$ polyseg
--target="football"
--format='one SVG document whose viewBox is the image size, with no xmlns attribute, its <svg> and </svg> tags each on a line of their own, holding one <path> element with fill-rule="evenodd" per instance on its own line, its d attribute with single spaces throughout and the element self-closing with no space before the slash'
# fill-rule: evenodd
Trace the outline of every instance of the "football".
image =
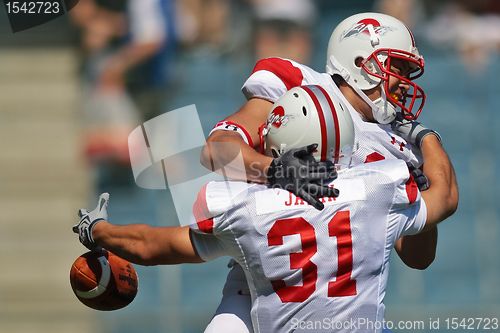
<svg viewBox="0 0 500 333">
<path fill-rule="evenodd" d="M 70 281 L 72 289 L 76 296 L 82 303 L 91 308 L 96 310 L 107 311 L 116 310 L 124 307 L 131 303 L 137 294 L 138 288 L 138 280 L 136 272 L 131 263 L 123 259 L 104 249 L 97 250 L 88 252 L 78 257 L 73 264 L 70 271 Z"/>
</svg>

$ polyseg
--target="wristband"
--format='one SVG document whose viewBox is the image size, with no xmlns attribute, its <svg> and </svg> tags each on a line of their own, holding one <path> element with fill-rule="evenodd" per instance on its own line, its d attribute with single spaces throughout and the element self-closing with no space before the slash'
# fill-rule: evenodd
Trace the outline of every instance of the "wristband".
<svg viewBox="0 0 500 333">
<path fill-rule="evenodd" d="M 432 134 L 436 136 L 440 143 L 442 143 L 442 141 L 441 137 L 438 132 L 435 131 L 430 129 L 427 129 L 420 131 L 417 135 L 415 139 L 416 142 L 418 147 L 420 148 L 423 140 L 425 136 Z"/>
<path fill-rule="evenodd" d="M 91 223 L 88 228 L 88 238 L 91 243 L 91 244 L 95 244 L 94 239 L 92 233 L 94 228 L 96 224 L 105 220 L 102 218 L 98 218 L 100 219 L 97 219 L 92 222 Z"/>
<path fill-rule="evenodd" d="M 253 142 L 250 135 L 246 129 L 238 124 L 231 121 L 222 121 L 218 123 L 217 123 L 211 131 L 210 130 L 209 136 L 214 132 L 219 130 L 226 131 L 230 131 L 239 134 L 242 138 L 245 143 L 252 147 L 253 147 Z"/>
</svg>

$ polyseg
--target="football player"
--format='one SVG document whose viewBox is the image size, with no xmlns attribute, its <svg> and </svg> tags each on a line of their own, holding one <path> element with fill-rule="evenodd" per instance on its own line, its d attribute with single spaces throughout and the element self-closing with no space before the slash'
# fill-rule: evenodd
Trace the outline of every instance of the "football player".
<svg viewBox="0 0 500 333">
<path fill-rule="evenodd" d="M 419 137 L 427 174 L 433 185 L 421 195 L 404 161 L 393 159 L 348 168 L 354 143 L 354 128 L 349 111 L 333 99 L 331 95 L 319 86 L 294 87 L 277 101 L 272 111 L 283 110 L 289 117 L 286 126 L 273 127 L 273 112 L 269 117 L 265 139 L 266 153 L 282 158 L 291 155 L 299 156 L 307 152 L 316 160 L 331 160 L 337 164 L 338 177 L 325 186 L 334 186 L 341 192 L 336 198 L 320 198 L 325 207 L 321 212 L 290 192 L 255 183 L 239 182 L 210 182 L 200 190 L 193 211 L 193 220 L 189 227 L 153 227 L 145 225 L 118 226 L 107 222 L 108 193 L 101 195 L 97 208 L 91 212 L 79 210 L 80 221 L 74 228 L 82 243 L 89 248 L 101 246 L 134 263 L 148 265 L 206 261 L 224 255 L 232 256 L 242 268 L 247 279 L 252 301 L 251 316 L 254 332 L 306 332 L 314 325 L 314 332 L 380 332 L 384 314 L 384 298 L 391 250 L 398 238 L 431 229 L 454 212 L 456 208 L 455 192 L 449 197 L 448 186 L 442 179 L 443 171 L 450 163 L 446 154 L 436 148 L 441 145 L 435 133 L 414 127 L 414 134 Z"/>
<path fill-rule="evenodd" d="M 317 184 L 317 180 L 306 177 L 297 178 L 298 173 L 291 173 L 286 177 L 273 177 L 276 169 L 272 166 L 278 162 L 290 169 L 306 156 L 299 158 L 291 156 L 277 160 L 270 156 L 262 154 L 262 126 L 274 102 L 288 90 L 296 86 L 313 84 L 323 86 L 342 107 L 350 112 L 354 123 L 356 148 L 350 165 L 355 165 L 387 159 L 400 159 L 417 168 L 423 163 L 420 152 L 421 138 L 414 133 L 422 134 L 431 132 L 415 121 L 421 112 L 425 101 L 425 92 L 414 80 L 424 73 L 424 59 L 419 53 L 412 33 L 402 22 L 390 16 L 377 13 L 361 13 L 347 18 L 335 28 L 330 38 L 327 52 L 326 73 L 320 73 L 290 59 L 272 58 L 260 60 L 241 89 L 248 100 L 237 112 L 216 125 L 209 136 L 201 158 L 203 164 L 214 170 L 221 168 L 233 160 L 235 155 L 241 151 L 245 162 L 245 170 L 241 171 L 239 179 L 285 187 L 319 209 L 324 205 L 314 193 L 334 196 L 336 192 L 331 192 Z M 240 316 L 246 311 L 240 309 L 250 304 L 243 271 L 234 264 L 224 288 L 222 301 L 205 333 L 222 332 L 229 322 L 235 323 L 227 332 L 247 332 L 252 330 L 247 317 Z M 407 266 L 418 269 L 426 269 L 434 260 L 437 242 L 437 229 L 430 228 L 427 232 L 412 236 L 404 236 L 396 242 L 395 250 Z M 446 182 L 450 194 L 454 189 L 454 171 L 450 164 L 443 171 L 442 181 Z M 278 109 L 272 117 L 274 127 L 285 126 L 289 118 Z M 234 145 L 235 149 L 216 149 L 221 145 Z M 444 153 L 443 146 L 435 145 L 436 154 Z M 423 131 L 414 131 L 411 127 L 417 127 Z M 426 187 L 425 177 L 419 177 Z M 313 163 L 310 167 L 319 167 Z"/>
</svg>

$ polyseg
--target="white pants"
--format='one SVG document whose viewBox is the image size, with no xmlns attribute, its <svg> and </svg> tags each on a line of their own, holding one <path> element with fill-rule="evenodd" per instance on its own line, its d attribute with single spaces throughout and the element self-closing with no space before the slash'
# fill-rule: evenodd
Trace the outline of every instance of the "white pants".
<svg viewBox="0 0 500 333">
<path fill-rule="evenodd" d="M 243 270 L 240 265 L 231 260 L 232 268 L 228 275 L 223 291 L 223 297 L 218 307 L 214 316 L 203 333 L 252 333 L 253 329 L 250 312 L 251 312 L 251 298 L 246 278 Z"/>
</svg>

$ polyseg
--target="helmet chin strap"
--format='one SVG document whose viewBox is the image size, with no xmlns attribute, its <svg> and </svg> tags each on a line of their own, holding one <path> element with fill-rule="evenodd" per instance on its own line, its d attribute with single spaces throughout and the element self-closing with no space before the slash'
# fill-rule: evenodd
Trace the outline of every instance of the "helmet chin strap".
<svg viewBox="0 0 500 333">
<path fill-rule="evenodd" d="M 396 110 L 394 106 L 387 100 L 387 97 L 383 88 L 381 88 L 381 97 L 377 98 L 378 99 L 372 101 L 364 92 L 355 85 L 350 85 L 356 92 L 371 108 L 373 116 L 376 121 L 381 124 L 387 124 L 391 122 L 395 119 L 396 115 Z"/>
<path fill-rule="evenodd" d="M 396 115 L 396 109 L 393 104 L 388 101 L 386 94 L 384 89 L 382 87 L 381 96 L 372 103 L 376 106 L 376 110 L 372 108 L 373 115 L 376 121 L 381 124 L 386 124 L 390 123 L 395 119 Z"/>
</svg>

